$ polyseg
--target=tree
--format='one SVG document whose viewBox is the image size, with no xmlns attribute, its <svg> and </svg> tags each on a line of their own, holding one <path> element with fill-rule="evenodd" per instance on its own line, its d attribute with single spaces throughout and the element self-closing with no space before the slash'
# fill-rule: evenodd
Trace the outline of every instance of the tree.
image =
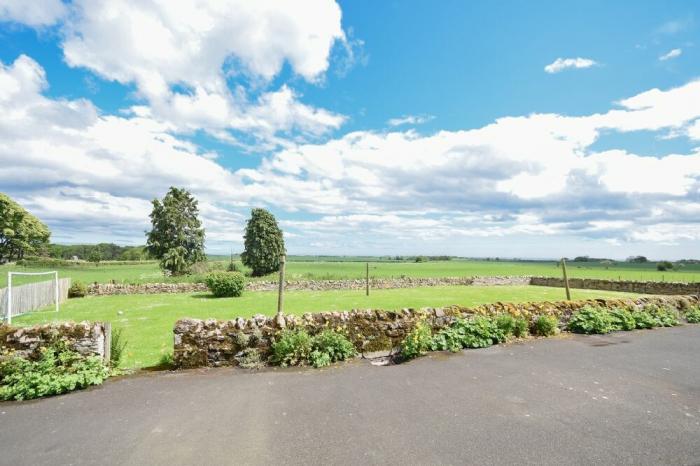
<svg viewBox="0 0 700 466">
<path fill-rule="evenodd" d="M 0 193 L 0 263 L 11 260 L 21 259 L 26 255 L 44 253 L 47 247 L 50 235 L 48 227 L 7 195 Z"/>
<path fill-rule="evenodd" d="M 657 263 L 657 270 L 659 271 L 663 271 L 672 270 L 673 268 L 673 263 L 669 261 L 661 261 Z"/>
<path fill-rule="evenodd" d="M 153 257 L 160 260 L 161 269 L 168 271 L 173 275 L 182 275 L 188 273 L 191 265 L 205 259 L 204 248 L 205 232 L 198 217 L 198 201 L 185 189 L 171 187 L 162 201 L 156 199 L 152 200 L 153 208 L 151 215 L 152 230 L 147 233 L 147 251 Z"/>
<path fill-rule="evenodd" d="M 285 254 L 285 250 L 283 234 L 277 223 L 276 219 L 271 213 L 264 209 L 258 208 L 254 208 L 251 212 L 251 217 L 247 223 L 244 237 L 245 249 L 241 256 L 242 263 L 252 269 L 252 276 L 262 276 L 277 271 L 280 265 L 280 256 Z"/>
<path fill-rule="evenodd" d="M 626 261 L 632 263 L 644 263 L 648 262 L 648 259 L 644 256 L 631 256 L 626 259 Z"/>
<path fill-rule="evenodd" d="M 88 261 L 95 263 L 96 266 L 98 266 L 100 261 L 102 260 L 102 256 L 101 252 L 98 248 L 94 248 L 90 253 L 88 257 Z"/>
</svg>

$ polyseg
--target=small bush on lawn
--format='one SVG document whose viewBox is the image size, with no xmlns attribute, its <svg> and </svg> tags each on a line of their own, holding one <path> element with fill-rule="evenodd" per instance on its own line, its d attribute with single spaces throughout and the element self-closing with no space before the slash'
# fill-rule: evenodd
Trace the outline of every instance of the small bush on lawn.
<svg viewBox="0 0 700 466">
<path fill-rule="evenodd" d="M 621 308 L 617 308 L 610 311 L 609 312 L 614 330 L 619 330 L 628 331 L 636 329 L 636 322 L 631 312 L 625 309 Z"/>
<path fill-rule="evenodd" d="M 76 280 L 71 285 L 68 291 L 68 298 L 81 298 L 87 296 L 87 289 L 86 285 L 81 282 Z"/>
<path fill-rule="evenodd" d="M 533 323 L 533 333 L 540 336 L 552 336 L 556 334 L 558 329 L 558 319 L 553 316 L 547 316 L 543 315 L 537 317 Z"/>
<path fill-rule="evenodd" d="M 589 306 L 586 306 L 573 314 L 570 319 L 567 326 L 568 330 L 576 333 L 591 334 L 605 334 L 615 330 L 613 320 L 610 314 L 607 310 L 601 308 Z"/>
<path fill-rule="evenodd" d="M 644 310 L 647 312 L 656 320 L 657 326 L 668 327 L 679 325 L 679 316 L 678 311 L 669 307 L 651 304 L 644 307 Z"/>
<path fill-rule="evenodd" d="M 55 395 L 90 386 L 101 384 L 109 372 L 99 357 L 95 356 L 85 357 L 76 352 L 69 350 L 64 343 L 56 343 L 49 347 L 42 349 L 39 359 L 34 361 L 16 356 L 9 356 L 0 363 L 0 400 L 17 400 L 30 399 L 50 395 Z"/>
<path fill-rule="evenodd" d="M 487 347 L 505 340 L 505 333 L 500 329 L 495 321 L 486 317 L 478 316 L 468 319 L 458 319 L 449 327 L 441 330 L 433 337 L 431 349 L 436 350 L 443 350 L 458 351 L 463 348 L 480 348 Z"/>
<path fill-rule="evenodd" d="M 205 282 L 210 291 L 217 297 L 240 297 L 244 291 L 245 285 L 245 278 L 240 272 L 215 272 L 207 275 Z"/>
<path fill-rule="evenodd" d="M 685 317 L 688 323 L 693 323 L 695 324 L 700 323 L 700 307 L 695 307 L 697 308 L 692 308 L 687 311 L 686 310 Z"/>
<path fill-rule="evenodd" d="M 354 346 L 345 336 L 332 330 L 326 330 L 315 336 L 310 336 L 306 330 L 301 329 L 297 330 L 284 330 L 272 345 L 272 362 L 284 366 L 306 365 L 310 364 L 317 368 L 329 365 L 334 362 L 341 361 L 353 357 L 356 353 Z"/>
<path fill-rule="evenodd" d="M 413 329 L 404 339 L 401 344 L 401 355 L 406 359 L 411 359 L 424 354 L 431 348 L 432 338 L 432 332 L 430 326 L 423 321 L 419 321 Z"/>
</svg>

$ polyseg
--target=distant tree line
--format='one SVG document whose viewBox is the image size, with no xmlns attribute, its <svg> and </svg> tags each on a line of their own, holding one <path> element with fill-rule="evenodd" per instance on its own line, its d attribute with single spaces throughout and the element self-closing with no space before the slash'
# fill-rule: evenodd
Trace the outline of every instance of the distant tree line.
<svg viewBox="0 0 700 466">
<path fill-rule="evenodd" d="M 144 246 L 121 246 L 111 243 L 100 243 L 98 244 L 84 244 L 72 245 L 52 244 L 48 246 L 48 253 L 49 257 L 59 259 L 70 260 L 76 257 L 81 260 L 88 260 L 93 262 L 106 261 L 132 261 L 145 260 L 149 258 L 148 253 Z"/>
</svg>

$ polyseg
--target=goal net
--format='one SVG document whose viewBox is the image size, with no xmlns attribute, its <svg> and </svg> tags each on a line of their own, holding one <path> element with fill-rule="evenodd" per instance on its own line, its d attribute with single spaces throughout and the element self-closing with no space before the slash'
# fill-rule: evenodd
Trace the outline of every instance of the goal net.
<svg viewBox="0 0 700 466">
<path fill-rule="evenodd" d="M 61 282 L 69 279 L 59 280 L 57 271 L 39 272 L 13 272 L 8 272 L 7 284 L 7 288 L 3 290 L 5 295 L 0 302 L 0 308 L 4 308 L 3 316 L 5 321 L 10 324 L 13 316 L 19 315 L 53 304 L 56 312 L 58 312 L 63 291 L 67 292 L 67 288 L 62 290 Z M 13 276 L 52 276 L 52 280 L 46 281 L 42 281 L 20 285 L 16 285 L 13 289 Z"/>
</svg>

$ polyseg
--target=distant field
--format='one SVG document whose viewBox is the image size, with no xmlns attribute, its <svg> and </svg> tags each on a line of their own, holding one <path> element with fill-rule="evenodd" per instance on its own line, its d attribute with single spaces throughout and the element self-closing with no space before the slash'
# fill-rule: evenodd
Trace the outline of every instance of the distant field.
<svg viewBox="0 0 700 466">
<path fill-rule="evenodd" d="M 417 263 L 411 262 L 370 262 L 370 274 L 374 277 L 397 277 L 401 276 L 420 277 L 476 276 L 501 275 L 526 275 L 561 276 L 561 271 L 555 262 L 521 262 L 461 260 Z M 137 262 L 129 265 L 102 263 L 98 266 L 86 265 L 59 268 L 59 274 L 86 283 L 97 282 L 104 283 L 112 281 L 130 283 L 197 281 L 203 279 L 202 274 L 182 277 L 164 277 L 156 262 Z M 686 266 L 678 270 L 662 272 L 657 271 L 655 263 L 641 264 L 619 263 L 606 267 L 598 263 L 580 263 L 570 262 L 568 268 L 570 277 L 657 281 L 700 281 L 700 265 L 696 264 Z M 365 263 L 356 260 L 338 261 L 312 261 L 306 260 L 289 261 L 287 265 L 287 278 L 291 280 L 296 279 L 326 279 L 363 278 L 365 273 Z M 0 266 L 0 286 L 6 286 L 7 270 L 28 271 L 42 271 L 48 268 L 35 268 Z M 17 283 L 26 283 L 38 280 L 33 277 L 18 277 Z M 226 261 L 211 262 L 224 268 Z"/>
<path fill-rule="evenodd" d="M 174 294 L 91 297 L 70 300 L 62 306 L 60 312 L 42 311 L 28 314 L 13 319 L 13 325 L 28 325 L 59 320 L 88 321 L 111 321 L 115 329 L 123 328 L 124 336 L 129 342 L 123 367 L 146 367 L 156 365 L 162 355 L 172 352 L 173 339 L 172 330 L 176 320 L 187 317 L 228 319 L 262 314 L 273 315 L 276 309 L 277 295 L 273 292 L 245 293 L 241 298 L 213 298 L 207 294 Z M 520 302 L 525 301 L 564 300 L 564 291 L 560 288 L 536 287 L 468 287 L 452 286 L 372 291 L 370 296 L 366 297 L 363 291 L 325 291 L 321 292 L 293 291 L 285 293 L 285 309 L 287 313 L 294 314 L 309 312 L 374 308 L 393 309 L 445 306 L 455 304 L 467 306 L 498 301 Z M 572 299 L 626 296 L 635 296 L 628 294 L 593 290 L 572 290 Z"/>
</svg>

